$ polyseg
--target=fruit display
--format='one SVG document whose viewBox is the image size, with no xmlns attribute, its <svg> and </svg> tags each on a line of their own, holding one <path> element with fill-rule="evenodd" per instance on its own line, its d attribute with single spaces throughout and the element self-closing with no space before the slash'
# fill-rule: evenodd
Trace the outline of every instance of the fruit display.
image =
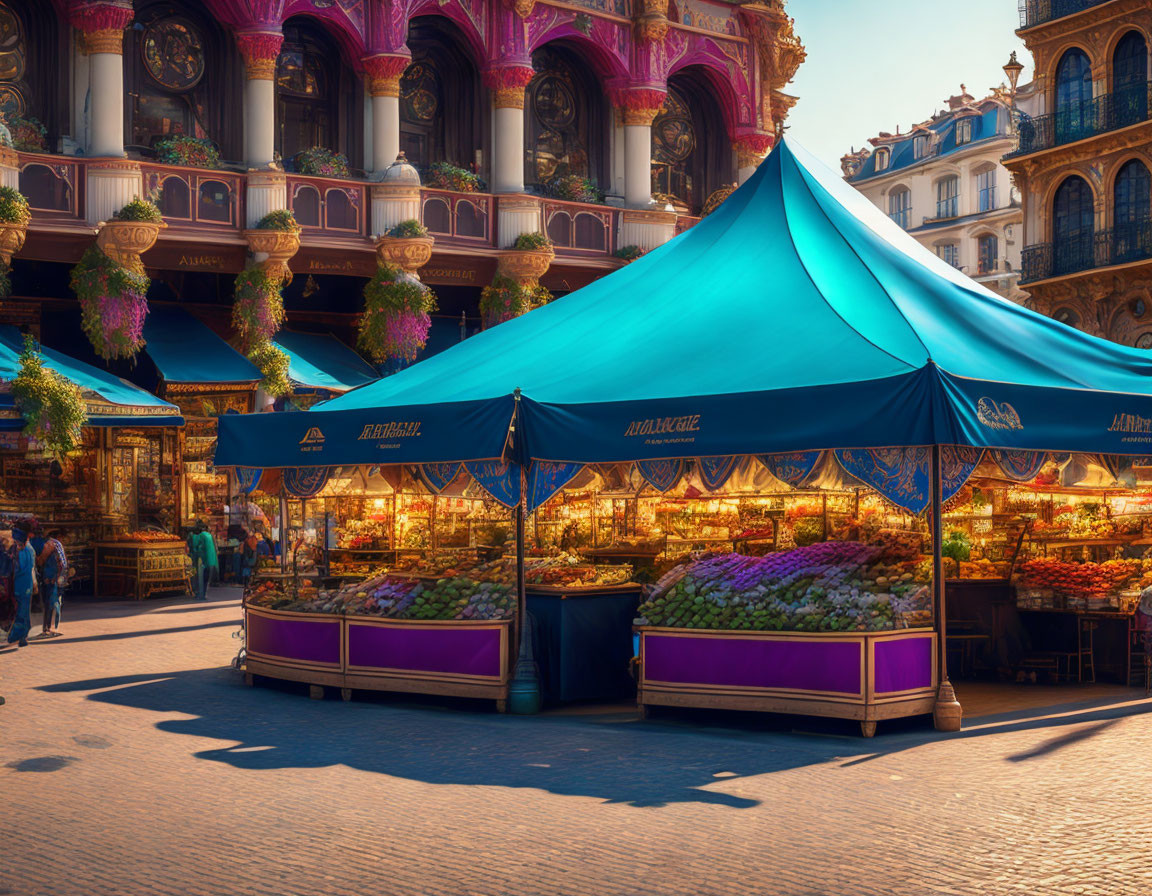
<svg viewBox="0 0 1152 896">
<path fill-rule="evenodd" d="M 350 519 L 337 528 L 337 543 L 339 548 L 354 549 L 387 548 L 390 540 L 390 518 L 380 516 L 364 519 Z"/>
<path fill-rule="evenodd" d="M 1143 577 L 1146 567 L 1152 572 L 1152 561 L 1125 559 L 1108 560 L 1102 563 L 1065 561 L 1054 558 L 1039 558 L 1021 563 L 1017 569 L 1017 583 L 1022 599 L 1027 600 L 1045 596 L 1043 592 L 1051 596 L 1079 599 L 1113 594 Z"/>
<path fill-rule="evenodd" d="M 114 534 L 107 539 L 108 542 L 117 543 L 149 544 L 180 543 L 181 538 L 167 533 L 141 530 Z"/>
<path fill-rule="evenodd" d="M 760 557 L 731 554 L 716 555 L 679 567 L 665 575 L 639 610 L 641 624 L 716 630 L 819 631 L 873 631 L 905 627 L 926 622 L 931 608 L 930 563 L 888 557 L 884 548 L 857 542 L 824 542 Z"/>
</svg>

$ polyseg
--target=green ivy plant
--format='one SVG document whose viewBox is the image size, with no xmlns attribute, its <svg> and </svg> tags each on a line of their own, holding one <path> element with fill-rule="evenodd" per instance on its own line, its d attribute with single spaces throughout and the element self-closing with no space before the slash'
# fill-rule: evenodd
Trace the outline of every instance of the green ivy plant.
<svg viewBox="0 0 1152 896">
<path fill-rule="evenodd" d="M 143 222 L 160 224 L 163 220 L 162 213 L 155 203 L 148 200 L 137 197 L 112 214 L 113 219 L 119 221 Z"/>
<path fill-rule="evenodd" d="M 539 250 L 552 249 L 554 244 L 547 236 L 540 232 L 520 234 L 513 244 L 513 249 L 523 251 L 535 251 Z"/>
<path fill-rule="evenodd" d="M 418 221 L 414 219 L 408 219 L 396 225 L 387 231 L 386 236 L 394 238 L 424 238 L 429 236 L 429 231 Z"/>
<path fill-rule="evenodd" d="M 52 453 L 61 458 L 77 449 L 81 445 L 82 427 L 87 423 L 87 410 L 80 390 L 72 383 L 56 372 L 46 367 L 43 358 L 33 337 L 26 335 L 19 359 L 20 366 L 11 388 L 16 406 L 26 421 L 25 434 L 44 443 Z"/>
<path fill-rule="evenodd" d="M 301 174 L 310 176 L 343 177 L 349 177 L 349 167 L 347 158 L 342 154 L 319 146 L 315 146 L 297 153 L 293 159 L 295 170 Z"/>
<path fill-rule="evenodd" d="M 0 188 L 0 223 L 19 226 L 27 226 L 31 216 L 29 205 L 25 197 L 16 189 L 5 186 Z M 10 264 L 0 261 L 0 299 L 8 298 L 12 294 L 11 271 Z"/>
<path fill-rule="evenodd" d="M 271 212 L 261 218 L 257 223 L 255 229 L 268 230 L 274 230 L 284 232 L 299 232 L 301 228 L 296 220 L 292 211 L 288 209 L 279 209 Z"/>
<path fill-rule="evenodd" d="M 413 361 L 426 344 L 431 322 L 429 314 L 437 308 L 436 296 L 430 288 L 397 266 L 382 265 L 364 289 L 365 307 L 359 326 L 357 345 L 378 364 L 394 359 Z"/>
<path fill-rule="evenodd" d="M 552 295 L 544 286 L 524 287 L 514 280 L 498 273 L 490 285 L 481 290 L 480 309 L 484 325 L 487 328 L 519 316 L 552 301 Z"/>
<path fill-rule="evenodd" d="M 177 135 L 163 140 L 156 145 L 157 160 L 163 164 L 212 169 L 220 167 L 220 157 L 218 149 L 210 140 L 184 135 Z"/>
<path fill-rule="evenodd" d="M 616 257 L 630 262 L 640 257 L 645 253 L 637 245 L 628 245 L 617 249 L 613 254 Z"/>
<path fill-rule="evenodd" d="M 288 375 L 290 359 L 286 353 L 269 340 L 258 342 L 248 353 L 248 358 L 260 371 L 263 377 L 260 383 L 260 388 L 273 398 L 278 398 L 291 392 L 291 383 Z"/>
<path fill-rule="evenodd" d="M 481 192 L 484 187 L 483 181 L 474 173 L 465 169 L 446 162 L 437 162 L 430 167 L 427 179 L 426 186 L 437 189 L 449 190 L 456 192 Z"/>
</svg>

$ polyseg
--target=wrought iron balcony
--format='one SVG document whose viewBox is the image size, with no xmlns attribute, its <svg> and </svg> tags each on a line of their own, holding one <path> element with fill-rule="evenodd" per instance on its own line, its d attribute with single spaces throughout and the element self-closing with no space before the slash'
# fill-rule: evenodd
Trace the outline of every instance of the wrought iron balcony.
<svg viewBox="0 0 1152 896">
<path fill-rule="evenodd" d="M 1115 130 L 1149 120 L 1149 113 L 1152 108 L 1152 83 L 1142 83 L 1130 88 L 1125 88 L 1111 94 L 1105 94 L 1047 115 L 1031 117 L 1019 112 L 1017 129 L 1019 140 L 1017 149 L 1009 154 L 1009 158 L 1030 154 Z"/>
<path fill-rule="evenodd" d="M 1023 250 L 1021 283 L 1024 284 L 1093 269 L 1148 259 L 1152 259 L 1152 217 L 1145 217 L 1138 221 L 1120 225 L 1108 230 L 1080 235 L 1056 244 L 1048 243 L 1029 246 Z"/>
<path fill-rule="evenodd" d="M 1109 1 L 1110 0 L 1019 0 L 1020 28 L 1028 28 L 1074 14 Z"/>
</svg>

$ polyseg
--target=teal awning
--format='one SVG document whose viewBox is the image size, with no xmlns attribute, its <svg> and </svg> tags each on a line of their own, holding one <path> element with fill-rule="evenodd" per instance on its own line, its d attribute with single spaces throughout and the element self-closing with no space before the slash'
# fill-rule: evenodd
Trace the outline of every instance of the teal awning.
<svg viewBox="0 0 1152 896">
<path fill-rule="evenodd" d="M 298 391 L 322 391 L 341 394 L 379 379 L 379 373 L 353 350 L 331 334 L 317 334 L 282 330 L 272 340 L 289 356 L 289 377 Z"/>
<path fill-rule="evenodd" d="M 145 351 L 154 364 L 161 379 L 167 383 L 235 384 L 248 387 L 262 379 L 259 370 L 246 358 L 230 346 L 207 326 L 183 309 L 170 307 L 156 307 L 150 310 L 144 326 Z"/>
<path fill-rule="evenodd" d="M 516 460 L 582 463 L 709 457 L 816 450 L 941 445 L 1139 455 L 1152 454 L 1152 354 L 1090 336 L 990 292 L 928 251 L 835 173 L 785 138 L 745 184 L 695 227 L 605 278 L 368 386 L 276 421 L 237 417 L 221 423 L 217 463 L 262 466 L 453 461 L 499 457 L 509 433 L 516 393 L 521 395 L 512 444 Z"/>
<path fill-rule="evenodd" d="M 51 349 L 40 346 L 46 367 L 55 371 L 80 388 L 87 404 L 89 417 L 88 426 L 180 426 L 185 423 L 177 407 L 116 376 Z M 1 428 L 20 429 L 23 425 L 11 401 L 9 385 L 19 372 L 19 356 L 23 347 L 24 336 L 14 326 L 0 325 L 0 412 Z"/>
</svg>

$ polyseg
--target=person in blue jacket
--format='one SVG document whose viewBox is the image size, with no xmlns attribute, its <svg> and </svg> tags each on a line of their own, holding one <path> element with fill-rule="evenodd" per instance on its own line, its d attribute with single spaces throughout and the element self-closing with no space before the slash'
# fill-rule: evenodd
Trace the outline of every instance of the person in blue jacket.
<svg viewBox="0 0 1152 896">
<path fill-rule="evenodd" d="M 31 604 L 34 580 L 34 572 L 36 564 L 36 556 L 28 541 L 27 533 L 19 529 L 13 529 L 12 534 L 17 550 L 14 568 L 14 588 L 17 607 L 15 620 L 7 638 L 8 643 L 16 642 L 21 647 L 27 646 L 28 642 L 27 638 L 31 628 Z"/>
</svg>

